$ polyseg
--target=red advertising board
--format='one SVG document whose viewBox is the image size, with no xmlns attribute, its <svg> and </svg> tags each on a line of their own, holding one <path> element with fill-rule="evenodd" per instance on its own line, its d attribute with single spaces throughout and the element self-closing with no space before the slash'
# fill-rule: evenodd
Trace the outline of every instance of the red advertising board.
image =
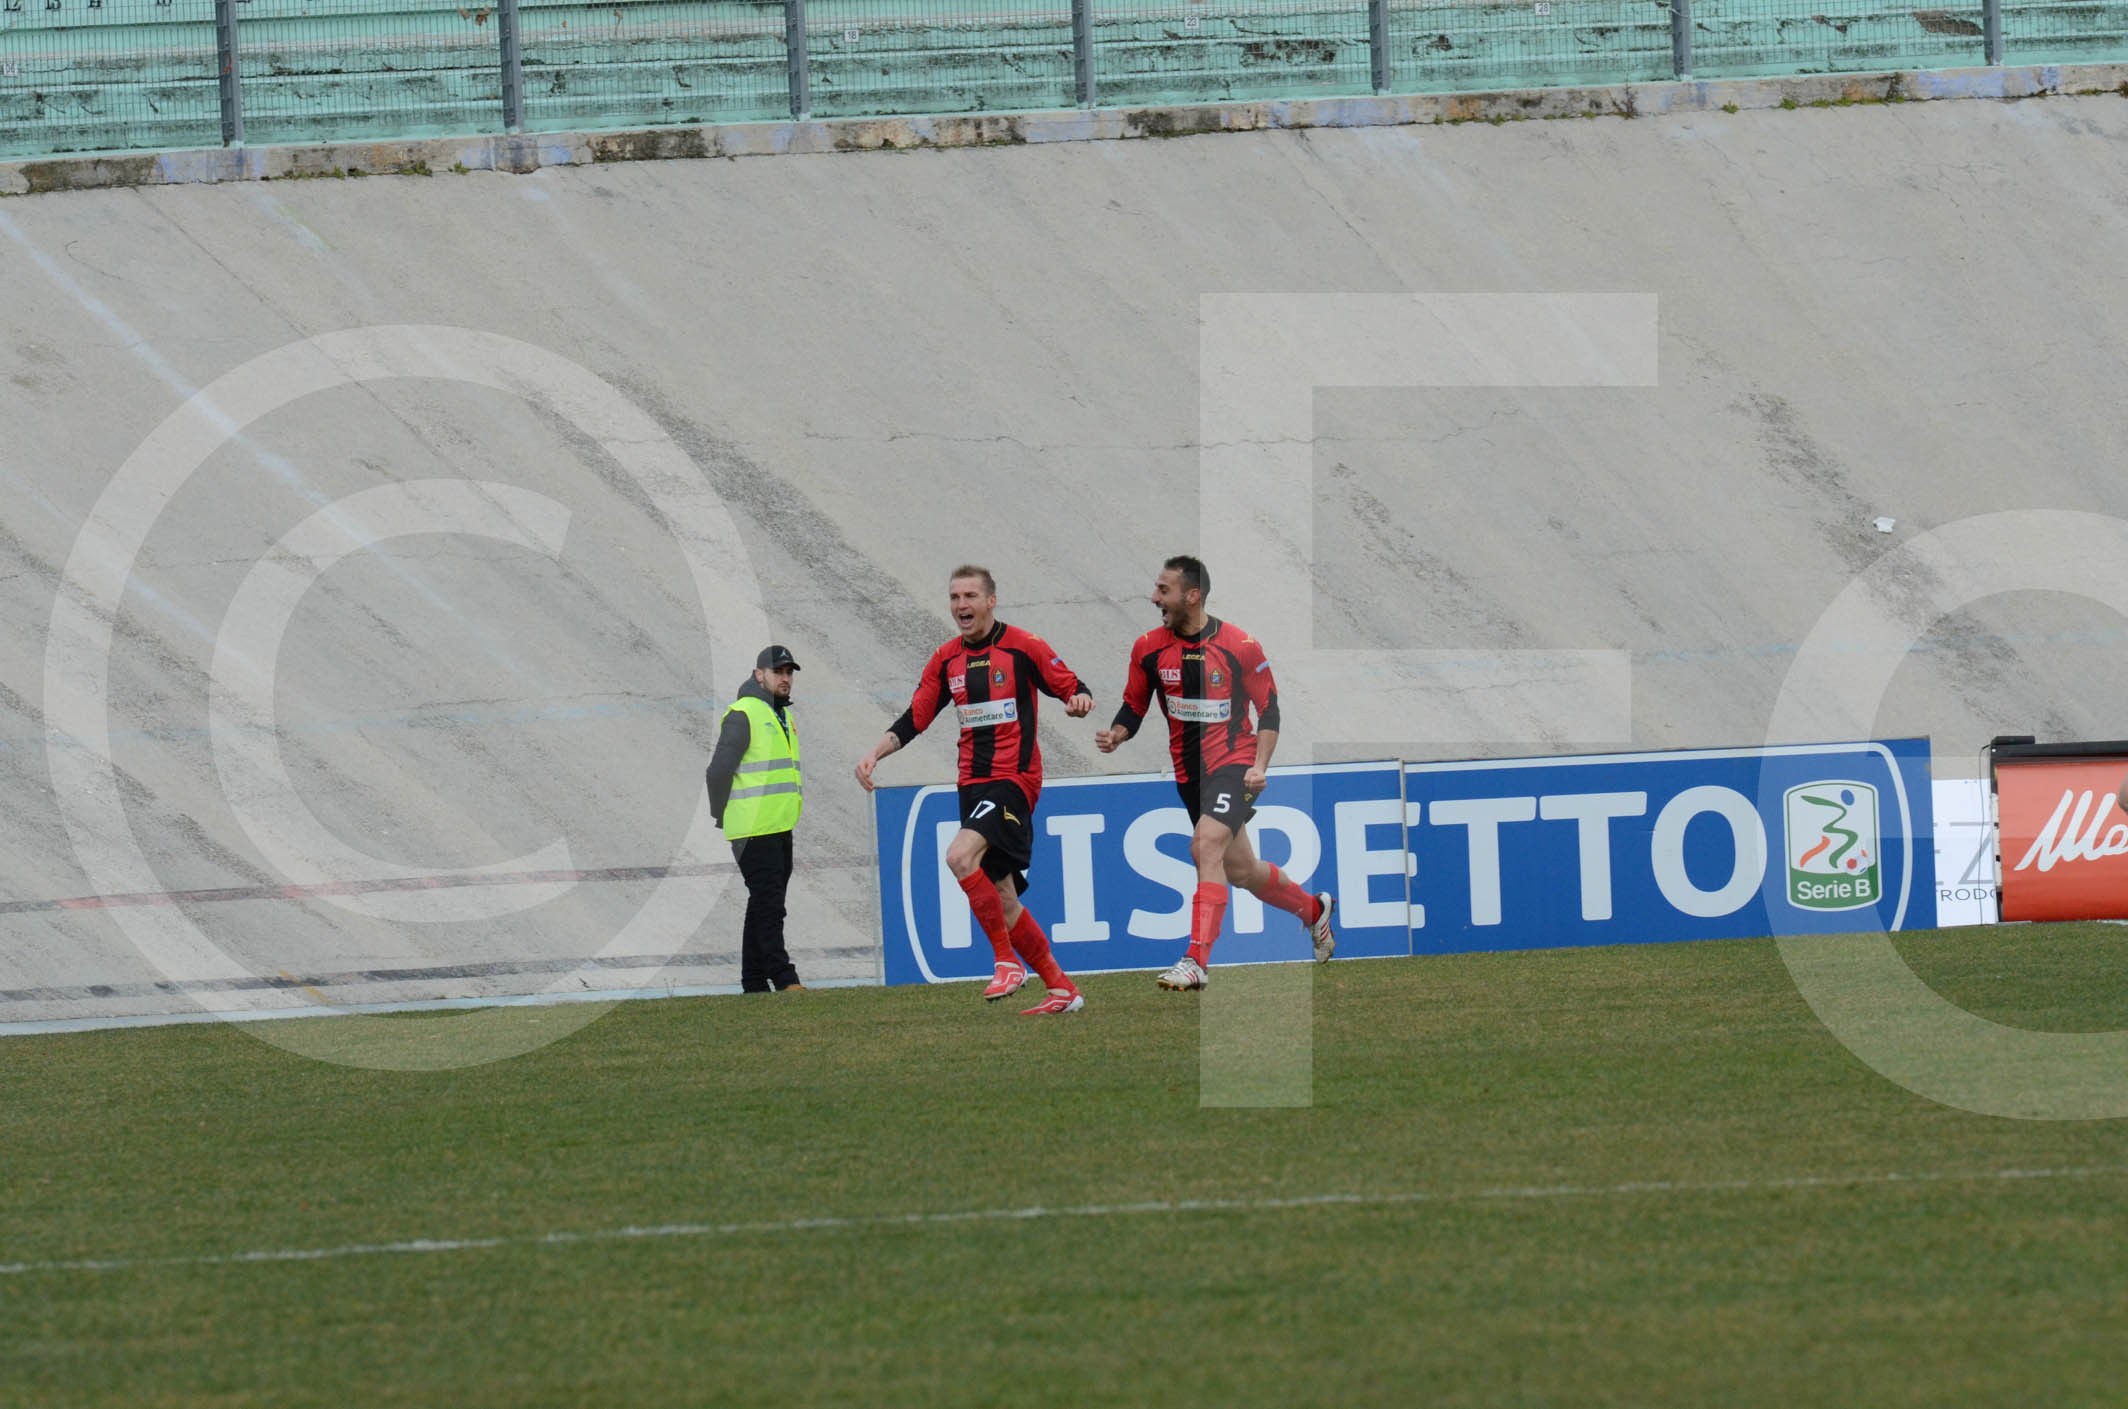
<svg viewBox="0 0 2128 1409">
<path fill-rule="evenodd" d="M 2103 745 L 2049 745 L 1996 748 L 1993 761 L 2001 866 L 2000 913 L 2003 921 L 2128 918 L 2128 820 L 2116 798 L 2128 776 L 2128 742 Z"/>
</svg>

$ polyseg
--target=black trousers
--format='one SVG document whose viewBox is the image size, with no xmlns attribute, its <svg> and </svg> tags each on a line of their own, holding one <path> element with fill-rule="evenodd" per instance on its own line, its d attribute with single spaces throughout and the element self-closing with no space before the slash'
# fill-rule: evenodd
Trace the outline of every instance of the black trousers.
<svg viewBox="0 0 2128 1409">
<path fill-rule="evenodd" d="M 793 832 L 784 832 L 732 840 L 732 849 L 749 891 L 741 945 L 741 978 L 743 992 L 763 992 L 790 987 L 800 980 L 787 951 L 784 933 L 787 887 L 793 871 Z"/>
</svg>

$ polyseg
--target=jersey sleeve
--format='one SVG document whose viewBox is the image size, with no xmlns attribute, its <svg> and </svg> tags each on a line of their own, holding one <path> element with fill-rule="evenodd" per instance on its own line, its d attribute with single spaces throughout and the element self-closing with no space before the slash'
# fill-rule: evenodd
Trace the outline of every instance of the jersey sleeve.
<svg viewBox="0 0 2128 1409">
<path fill-rule="evenodd" d="M 1016 639 L 1010 644 L 1033 664 L 1043 690 L 1055 698 L 1068 703 L 1077 694 L 1090 693 L 1076 674 L 1062 661 L 1061 657 L 1044 639 L 1014 627 L 1013 632 Z"/>
<path fill-rule="evenodd" d="M 1276 731 L 1280 728 L 1278 698 L 1275 680 L 1270 664 L 1260 644 L 1253 637 L 1243 634 L 1234 652 L 1248 698 L 1257 716 L 1256 729 Z"/>
<path fill-rule="evenodd" d="M 952 642 L 934 652 L 917 684 L 908 708 L 888 730 L 905 746 L 933 722 L 947 701 L 946 661 Z"/>
<path fill-rule="evenodd" d="M 1149 637 L 1141 637 L 1133 646 L 1120 707 L 1113 723 L 1135 734 L 1152 704 L 1156 675 L 1147 660 L 1153 648 Z"/>
</svg>

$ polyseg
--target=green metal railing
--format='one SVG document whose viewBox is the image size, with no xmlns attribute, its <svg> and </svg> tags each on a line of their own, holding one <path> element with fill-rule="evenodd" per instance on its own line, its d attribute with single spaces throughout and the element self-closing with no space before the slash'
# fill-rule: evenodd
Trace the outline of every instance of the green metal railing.
<svg viewBox="0 0 2128 1409">
<path fill-rule="evenodd" d="M 935 114 L 1641 82 L 1669 79 L 2128 60 L 2128 0 L 1958 0 L 1944 8 L 1894 8 L 1868 0 L 1638 0 L 1151 0 L 1135 5 L 1078 0 L 489 0 L 0 0 L 0 158 L 208 146 L 925 113 Z"/>
</svg>

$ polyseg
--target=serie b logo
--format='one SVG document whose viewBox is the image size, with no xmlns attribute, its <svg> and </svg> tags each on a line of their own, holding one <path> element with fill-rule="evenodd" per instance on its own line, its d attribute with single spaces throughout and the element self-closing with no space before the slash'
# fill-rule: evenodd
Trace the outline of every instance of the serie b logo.
<svg viewBox="0 0 2128 1409">
<path fill-rule="evenodd" d="M 1881 896 L 1880 845 L 1878 797 L 1875 787 L 1861 782 L 1836 780 L 1811 783 L 1787 790 L 1784 806 L 1789 900 L 1794 906 L 1815 911 L 1836 911 L 1862 908 L 1875 904 Z"/>
</svg>

